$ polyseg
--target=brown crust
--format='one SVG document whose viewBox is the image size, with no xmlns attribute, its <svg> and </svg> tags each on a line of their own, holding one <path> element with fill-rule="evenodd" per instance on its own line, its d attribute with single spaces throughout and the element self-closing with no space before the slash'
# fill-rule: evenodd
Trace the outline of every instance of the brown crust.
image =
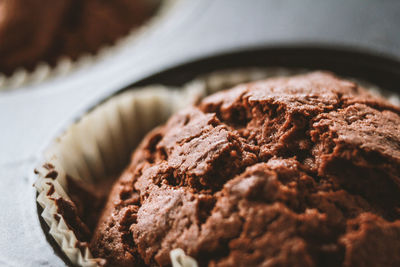
<svg viewBox="0 0 400 267">
<path fill-rule="evenodd" d="M 306 75 L 255 82 L 207 97 L 198 106 L 189 108 L 173 116 L 167 123 L 149 133 L 133 156 L 130 165 L 114 186 L 90 244 L 93 256 L 106 258 L 110 266 L 170 265 L 169 252 L 175 248 L 181 248 L 203 265 L 220 266 L 400 266 L 400 220 L 400 110 L 384 100 L 372 96 L 352 82 L 341 80 L 328 73 L 317 72 Z"/>
<path fill-rule="evenodd" d="M 109 1 L 87 0 L 83 1 L 79 0 L 40 0 L 5 0 L 0 3 L 0 38 L 1 42 L 0 51 L 0 73 L 10 74 L 19 67 L 31 70 L 40 62 L 46 62 L 51 65 L 56 64 L 60 57 L 65 56 L 74 60 L 84 53 L 96 53 L 100 48 L 113 43 L 134 28 L 140 25 L 154 13 L 156 7 L 145 0 L 119 0 Z"/>
</svg>

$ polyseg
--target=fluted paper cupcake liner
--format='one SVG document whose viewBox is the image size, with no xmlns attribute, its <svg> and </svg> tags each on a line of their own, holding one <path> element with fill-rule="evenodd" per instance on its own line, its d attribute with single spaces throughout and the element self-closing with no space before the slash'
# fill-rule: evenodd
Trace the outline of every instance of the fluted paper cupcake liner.
<svg viewBox="0 0 400 267">
<path fill-rule="evenodd" d="M 160 2 L 158 10 L 141 25 L 132 29 L 129 34 L 119 39 L 112 45 L 104 45 L 94 54 L 83 53 L 78 59 L 74 60 L 67 56 L 61 56 L 54 66 L 46 62 L 38 62 L 33 70 L 28 70 L 22 67 L 17 69 L 10 75 L 6 75 L 0 72 L 0 91 L 17 89 L 24 86 L 38 84 L 47 80 L 65 75 L 82 68 L 93 64 L 96 62 L 113 54 L 117 51 L 128 45 L 132 45 L 138 40 L 146 36 L 149 32 L 163 21 L 167 16 L 172 7 L 178 2 L 183 0 L 147 0 L 153 2 Z"/>
<path fill-rule="evenodd" d="M 70 126 L 63 135 L 53 142 L 45 152 L 43 162 L 36 170 L 38 178 L 35 184 L 38 194 L 37 201 L 43 209 L 41 216 L 50 228 L 49 233 L 54 239 L 71 262 L 80 266 L 97 266 L 102 259 L 94 259 L 87 248 L 82 252 L 77 245 L 79 241 L 57 210 L 56 200 L 60 198 L 70 200 L 67 189 L 67 174 L 75 179 L 94 183 L 99 180 L 107 178 L 109 174 L 122 168 L 121 163 L 126 162 L 130 153 L 139 142 L 145 133 L 164 121 L 177 109 L 198 99 L 203 93 L 199 87 L 192 87 L 184 91 L 179 91 L 159 86 L 150 87 L 126 92 L 112 98 L 100 105 L 84 116 L 76 123 Z"/>
<path fill-rule="evenodd" d="M 244 82 L 277 76 L 285 76 L 301 73 L 305 71 L 275 68 L 271 69 L 245 69 L 217 72 L 198 78 L 180 88 L 168 88 L 161 86 L 153 86 L 124 92 L 113 97 L 96 107 L 67 129 L 64 134 L 51 143 L 45 153 L 41 164 L 37 169 L 37 180 L 35 184 L 38 192 L 37 202 L 44 208 L 41 216 L 50 228 L 49 234 L 54 238 L 61 249 L 72 262 L 80 266 L 96 266 L 103 260 L 93 258 L 87 246 L 82 252 L 76 245 L 79 241 L 72 230 L 68 227 L 62 215 L 58 213 L 56 203 L 57 198 L 69 200 L 67 182 L 67 176 L 90 183 L 95 183 L 102 179 L 107 179 L 112 174 L 121 172 L 128 162 L 130 155 L 146 133 L 156 126 L 164 122 L 176 111 L 199 100 L 203 96 Z M 176 249 L 170 252 L 171 261 L 174 267 L 193 267 L 197 266 L 196 260 L 186 255 L 182 249 Z"/>
</svg>

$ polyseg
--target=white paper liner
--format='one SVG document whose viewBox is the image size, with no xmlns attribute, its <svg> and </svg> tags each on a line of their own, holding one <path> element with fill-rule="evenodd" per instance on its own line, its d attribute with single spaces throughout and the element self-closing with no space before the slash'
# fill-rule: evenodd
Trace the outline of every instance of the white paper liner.
<svg viewBox="0 0 400 267">
<path fill-rule="evenodd" d="M 30 71 L 22 67 L 17 69 L 10 75 L 6 75 L 0 72 L 0 91 L 17 89 L 23 86 L 37 84 L 50 79 L 65 75 L 84 67 L 93 64 L 98 61 L 111 55 L 126 45 L 131 45 L 136 42 L 136 40 L 143 38 L 150 30 L 158 25 L 166 16 L 174 5 L 181 0 L 147 0 L 151 2 L 160 2 L 158 10 L 141 25 L 133 29 L 125 36 L 118 39 L 114 45 L 105 45 L 102 47 L 94 54 L 83 53 L 78 59 L 74 60 L 68 57 L 61 57 L 54 66 L 52 66 L 45 62 L 39 62 L 34 69 Z"/>
<path fill-rule="evenodd" d="M 81 266 L 97 266 L 101 259 L 94 259 L 87 248 L 83 254 L 76 246 L 77 239 L 74 233 L 68 227 L 62 217 L 59 221 L 54 217 L 58 215 L 55 200 L 60 197 L 68 199 L 66 174 L 76 179 L 94 183 L 100 179 L 107 179 L 111 174 L 122 170 L 136 146 L 147 132 L 156 126 L 166 121 L 174 112 L 196 101 L 203 96 L 244 82 L 277 76 L 286 76 L 306 72 L 302 70 L 291 70 L 279 68 L 256 68 L 216 72 L 199 78 L 185 85 L 181 89 L 156 86 L 127 91 L 113 97 L 96 107 L 67 129 L 63 135 L 55 140 L 46 150 L 41 164 L 37 169 L 37 181 L 35 185 L 39 194 L 37 200 L 44 210 L 41 215 L 50 228 L 50 233 L 72 263 Z M 172 263 L 174 267 L 197 267 L 196 260 L 184 254 L 184 250 L 176 249 L 170 253 Z M 54 170 L 58 173 L 56 179 L 49 177 Z M 54 186 L 54 193 L 49 194 L 50 186 Z"/>
<path fill-rule="evenodd" d="M 189 256 L 187 256 L 183 250 L 178 248 L 179 249 L 175 249 L 170 252 L 170 256 L 172 264 L 173 267 L 197 267 L 198 265 L 196 261 L 196 260 Z"/>
<path fill-rule="evenodd" d="M 35 186 L 39 194 L 37 200 L 43 209 L 41 216 L 50 228 L 50 234 L 73 264 L 81 266 L 97 266 L 100 259 L 94 259 L 87 248 L 83 254 L 76 246 L 78 240 L 72 230 L 70 230 L 62 217 L 58 220 L 54 217 L 58 214 L 55 202 L 60 197 L 69 200 L 67 189 L 67 174 L 75 179 L 90 182 L 95 182 L 100 179 L 105 179 L 110 174 L 122 168 L 134 148 L 148 131 L 164 121 L 174 112 L 185 105 L 195 102 L 204 92 L 195 87 L 189 88 L 184 91 L 180 91 L 160 86 L 154 86 L 137 90 L 128 91 L 112 98 L 95 108 L 76 123 L 70 126 L 64 134 L 55 141 L 45 152 L 43 163 L 36 170 L 38 176 Z M 54 180 L 54 171 L 57 176 Z"/>
</svg>

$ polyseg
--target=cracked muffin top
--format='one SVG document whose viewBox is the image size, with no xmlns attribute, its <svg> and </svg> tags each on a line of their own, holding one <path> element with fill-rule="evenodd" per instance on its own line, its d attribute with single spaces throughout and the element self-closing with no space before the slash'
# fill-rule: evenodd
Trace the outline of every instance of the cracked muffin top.
<svg viewBox="0 0 400 267">
<path fill-rule="evenodd" d="M 63 56 L 68 57 L 74 60 L 84 53 L 95 53 L 102 47 L 113 43 L 119 38 L 127 34 L 132 29 L 140 25 L 154 13 L 158 1 L 146 0 L 115 0 L 111 1 L 91 0 L 0 0 L 0 73 L 10 74 L 18 68 L 24 68 L 31 71 L 39 62 L 45 62 L 53 66 Z"/>
<path fill-rule="evenodd" d="M 245 84 L 211 95 L 199 103 L 172 116 L 167 123 L 149 133 L 134 153 L 130 164 L 114 185 L 91 240 L 90 248 L 95 257 L 105 258 L 108 266 L 167 266 L 171 264 L 169 254 L 172 249 L 180 248 L 197 260 L 200 266 L 400 266 L 400 110 L 383 99 L 373 96 L 353 82 L 340 79 L 329 73 L 316 72 L 304 75 L 272 79 Z"/>
</svg>

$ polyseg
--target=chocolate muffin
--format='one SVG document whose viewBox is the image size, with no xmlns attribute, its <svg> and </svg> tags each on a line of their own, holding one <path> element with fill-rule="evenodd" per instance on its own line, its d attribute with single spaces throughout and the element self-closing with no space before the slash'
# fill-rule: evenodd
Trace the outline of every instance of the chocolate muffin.
<svg viewBox="0 0 400 267">
<path fill-rule="evenodd" d="M 54 65 L 63 55 L 75 60 L 83 53 L 95 53 L 104 45 L 111 44 L 134 28 L 140 25 L 153 14 L 159 1 L 143 0 L 116 0 L 110 1 L 89 0 L 0 0 L 0 73 L 10 74 L 19 67 L 31 70 L 41 61 Z"/>
<path fill-rule="evenodd" d="M 168 122 L 149 133 L 134 153 L 130 164 L 114 185 L 90 243 L 90 249 L 94 256 L 106 259 L 108 266 L 167 266 L 171 264 L 169 254 L 172 249 L 181 248 L 203 266 L 400 266 L 400 110 L 383 99 L 373 96 L 353 82 L 342 80 L 329 73 L 317 72 L 304 75 L 285 78 L 277 78 L 240 85 L 232 89 L 209 96 L 196 105 L 186 109 L 171 117 Z"/>
</svg>

